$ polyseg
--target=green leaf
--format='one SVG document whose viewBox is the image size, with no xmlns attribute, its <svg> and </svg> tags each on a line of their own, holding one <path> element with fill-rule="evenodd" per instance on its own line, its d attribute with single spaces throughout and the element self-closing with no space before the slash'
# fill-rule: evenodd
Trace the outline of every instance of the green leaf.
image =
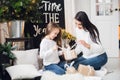
<svg viewBox="0 0 120 80">
<path fill-rule="evenodd" d="M 35 0 L 34 4 L 32 1 L 34 0 L 0 0 L 0 20 L 1 22 L 13 20 L 24 20 L 28 21 L 29 19 L 29 21 L 34 20 L 36 23 L 38 21 L 40 23 L 41 18 L 37 17 L 42 15 L 41 14 L 37 14 L 37 13 L 41 13 L 39 9 L 40 5 L 41 7 L 41 1 L 43 0 Z"/>
<path fill-rule="evenodd" d="M 11 46 L 12 48 L 11 43 L 3 43 L 5 44 L 0 44 L 0 54 L 6 55 L 8 56 L 8 58 L 12 59 L 12 60 L 16 58 L 15 56 L 11 51 Z M 4 54 L 4 53 L 5 53 L 6 54 Z"/>
</svg>

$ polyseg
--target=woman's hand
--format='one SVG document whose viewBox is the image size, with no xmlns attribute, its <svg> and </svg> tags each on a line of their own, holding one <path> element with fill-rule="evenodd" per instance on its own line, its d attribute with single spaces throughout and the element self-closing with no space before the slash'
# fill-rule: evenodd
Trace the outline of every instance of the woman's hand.
<svg viewBox="0 0 120 80">
<path fill-rule="evenodd" d="M 90 49 L 90 44 L 87 43 L 83 40 L 78 40 L 80 41 L 77 41 L 85 47 L 89 49 Z"/>
</svg>

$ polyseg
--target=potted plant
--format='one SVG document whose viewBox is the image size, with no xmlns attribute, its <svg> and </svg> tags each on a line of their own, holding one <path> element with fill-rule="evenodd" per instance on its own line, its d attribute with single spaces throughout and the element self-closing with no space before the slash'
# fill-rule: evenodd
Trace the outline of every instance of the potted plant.
<svg viewBox="0 0 120 80">
<path fill-rule="evenodd" d="M 11 43 L 7 43 L 1 44 L 0 42 L 0 64 L 5 63 L 10 63 L 11 59 L 12 61 L 16 59 L 15 55 L 11 52 L 12 48 L 12 47 Z"/>
<path fill-rule="evenodd" d="M 0 22 L 7 22 L 8 24 L 8 28 L 10 37 L 14 38 L 19 37 L 24 37 L 23 33 L 24 34 L 24 32 L 23 32 L 24 30 L 24 26 L 25 28 L 24 24 L 25 22 L 40 23 L 41 21 L 41 14 L 42 14 L 40 9 L 41 3 L 42 0 L 0 0 Z"/>
<path fill-rule="evenodd" d="M 35 22 L 40 22 L 40 18 L 41 14 L 40 10 L 41 0 L 1 0 L 0 3 L 0 22 L 8 21 L 15 20 L 31 20 Z"/>
</svg>

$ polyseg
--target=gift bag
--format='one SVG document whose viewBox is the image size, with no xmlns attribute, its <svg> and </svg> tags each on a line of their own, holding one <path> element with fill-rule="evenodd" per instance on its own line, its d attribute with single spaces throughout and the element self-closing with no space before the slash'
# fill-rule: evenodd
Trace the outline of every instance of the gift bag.
<svg viewBox="0 0 120 80">
<path fill-rule="evenodd" d="M 73 66 L 71 67 L 66 68 L 66 74 L 73 74 L 77 72 L 77 71 Z"/>
<path fill-rule="evenodd" d="M 75 43 L 71 48 L 70 45 L 66 44 L 66 47 L 62 46 L 64 47 L 59 47 L 63 52 L 65 60 L 69 60 L 67 61 L 72 60 L 78 57 L 77 56 L 77 55 L 74 49 L 72 48 L 77 45 Z"/>
<path fill-rule="evenodd" d="M 88 65 L 88 66 L 80 64 L 79 64 L 78 68 L 78 72 L 83 75 L 86 76 L 94 76 L 95 75 L 95 71 L 93 67 Z"/>
<path fill-rule="evenodd" d="M 65 50 L 64 51 L 64 56 L 65 60 L 73 60 L 73 59 L 77 58 L 77 55 L 74 49 L 73 50 L 67 49 Z"/>
<path fill-rule="evenodd" d="M 69 66 L 67 63 L 63 66 L 66 68 L 66 74 L 72 74 L 77 73 L 77 71 L 73 66 L 74 62 L 73 60 L 70 64 Z"/>
</svg>

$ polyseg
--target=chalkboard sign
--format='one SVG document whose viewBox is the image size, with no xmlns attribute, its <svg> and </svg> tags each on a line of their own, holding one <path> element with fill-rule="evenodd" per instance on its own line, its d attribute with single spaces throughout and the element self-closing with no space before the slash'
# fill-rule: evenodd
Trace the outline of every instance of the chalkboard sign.
<svg viewBox="0 0 120 80">
<path fill-rule="evenodd" d="M 64 8 L 64 0 L 42 0 L 41 5 L 40 4 L 39 9 L 42 14 L 41 19 L 41 23 L 35 23 L 27 22 L 25 23 L 24 34 L 25 32 L 25 37 L 29 37 L 27 36 L 33 37 L 34 41 L 33 39 L 34 48 L 38 48 L 41 40 L 43 38 L 46 26 L 49 22 L 54 22 L 58 24 L 60 24 L 58 25 L 62 28 L 65 28 L 65 23 Z"/>
<path fill-rule="evenodd" d="M 42 2 L 42 6 L 41 7 L 43 11 L 44 23 L 48 23 L 52 21 L 53 22 L 57 23 L 62 27 L 64 28 L 65 27 L 65 23 L 64 12 L 64 0 L 43 0 Z"/>
</svg>

